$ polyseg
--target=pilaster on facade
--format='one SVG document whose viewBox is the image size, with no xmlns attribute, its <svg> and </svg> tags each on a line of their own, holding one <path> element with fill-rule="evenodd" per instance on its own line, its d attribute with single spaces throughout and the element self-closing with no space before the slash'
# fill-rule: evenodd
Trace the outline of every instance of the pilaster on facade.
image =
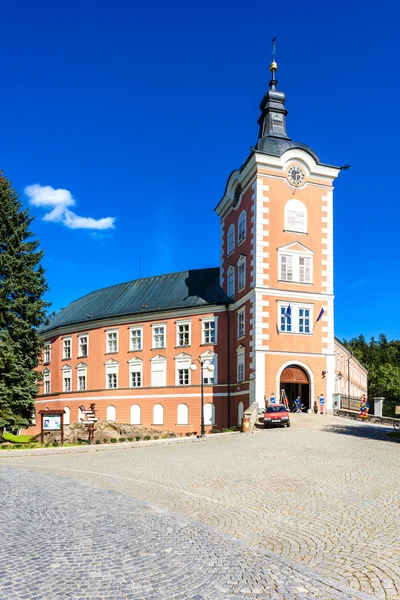
<svg viewBox="0 0 400 600">
<path fill-rule="evenodd" d="M 251 268 L 252 266 L 251 276 L 251 283 L 253 287 L 263 286 L 268 288 L 269 274 L 269 243 L 268 239 L 269 233 L 269 196 L 267 195 L 269 191 L 269 186 L 265 184 L 262 177 L 258 176 L 253 185 L 252 220 L 252 234 L 253 246 Z"/>
<path fill-rule="evenodd" d="M 331 190 L 329 190 L 322 196 L 321 213 L 321 223 L 322 225 L 321 230 L 323 235 L 322 240 L 322 289 L 326 294 L 333 294 L 333 194 Z"/>
</svg>

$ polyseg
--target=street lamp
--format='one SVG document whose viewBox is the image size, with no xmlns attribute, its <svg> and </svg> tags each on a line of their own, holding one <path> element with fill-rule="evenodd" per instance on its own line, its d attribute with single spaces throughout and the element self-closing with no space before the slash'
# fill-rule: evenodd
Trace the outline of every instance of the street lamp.
<svg viewBox="0 0 400 600">
<path fill-rule="evenodd" d="M 190 367 L 191 371 L 196 371 L 198 367 L 197 366 L 196 361 L 200 366 L 201 388 L 201 437 L 205 437 L 204 420 L 204 371 L 207 370 L 212 373 L 215 369 L 215 366 L 207 359 L 199 358 L 194 359 Z"/>
</svg>

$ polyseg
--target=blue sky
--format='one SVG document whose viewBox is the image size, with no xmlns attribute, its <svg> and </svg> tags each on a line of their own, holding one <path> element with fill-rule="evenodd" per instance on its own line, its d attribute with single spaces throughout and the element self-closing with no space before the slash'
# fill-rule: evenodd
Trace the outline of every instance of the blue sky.
<svg viewBox="0 0 400 600">
<path fill-rule="evenodd" d="M 25 187 L 38 185 L 67 190 L 61 200 L 63 215 L 48 204 L 55 198 L 47 193 L 47 206 L 35 187 L 29 188 L 35 220 L 32 227 L 45 251 L 45 265 L 54 310 L 97 288 L 149 275 L 219 265 L 219 221 L 213 210 L 222 196 L 228 175 L 242 164 L 258 135 L 259 103 L 268 86 L 271 38 L 277 34 L 278 88 L 286 92 L 289 136 L 310 145 L 327 164 L 351 164 L 351 169 L 340 174 L 334 193 L 335 248 L 336 336 L 348 338 L 362 333 L 368 338 L 381 332 L 400 339 L 400 325 L 397 318 L 400 293 L 398 236 L 399 192 L 398 43 L 397 25 L 400 10 L 394 2 L 338 2 L 278 3 L 205 0 L 200 3 L 179 1 L 143 3 L 122 1 L 16 2 L 3 3 L 0 43 L 2 136 L 0 150 L 0 165 L 28 205 Z"/>
</svg>

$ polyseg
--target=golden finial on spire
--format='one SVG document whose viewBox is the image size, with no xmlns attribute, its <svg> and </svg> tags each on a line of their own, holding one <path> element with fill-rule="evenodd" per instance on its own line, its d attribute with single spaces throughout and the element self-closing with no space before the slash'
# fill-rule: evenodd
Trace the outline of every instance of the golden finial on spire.
<svg viewBox="0 0 400 600">
<path fill-rule="evenodd" d="M 272 40 L 272 61 L 270 66 L 270 70 L 273 74 L 273 78 L 278 66 L 278 65 L 275 60 L 276 46 L 276 44 L 277 36 L 274 36 Z"/>
</svg>

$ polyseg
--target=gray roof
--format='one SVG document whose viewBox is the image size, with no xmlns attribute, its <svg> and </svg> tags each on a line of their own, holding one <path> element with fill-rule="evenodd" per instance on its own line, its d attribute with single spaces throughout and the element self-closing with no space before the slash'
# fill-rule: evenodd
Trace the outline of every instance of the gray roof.
<svg viewBox="0 0 400 600">
<path fill-rule="evenodd" d="M 259 139 L 256 148 L 256 150 L 269 155 L 280 157 L 288 150 L 293 149 L 301 149 L 308 153 L 313 157 L 317 164 L 322 164 L 316 153 L 307 145 L 303 143 L 294 141 L 288 138 L 284 138 L 268 136 Z"/>
<path fill-rule="evenodd" d="M 174 309 L 181 309 L 211 305 L 226 304 L 232 302 L 219 285 L 220 268 L 213 268 L 192 270 L 139 279 L 94 291 L 72 302 L 52 319 L 49 324 L 41 329 L 39 333 L 45 333 L 61 327 L 77 324 L 86 325 L 95 320 L 119 316 L 143 314 L 156 311 Z"/>
</svg>

